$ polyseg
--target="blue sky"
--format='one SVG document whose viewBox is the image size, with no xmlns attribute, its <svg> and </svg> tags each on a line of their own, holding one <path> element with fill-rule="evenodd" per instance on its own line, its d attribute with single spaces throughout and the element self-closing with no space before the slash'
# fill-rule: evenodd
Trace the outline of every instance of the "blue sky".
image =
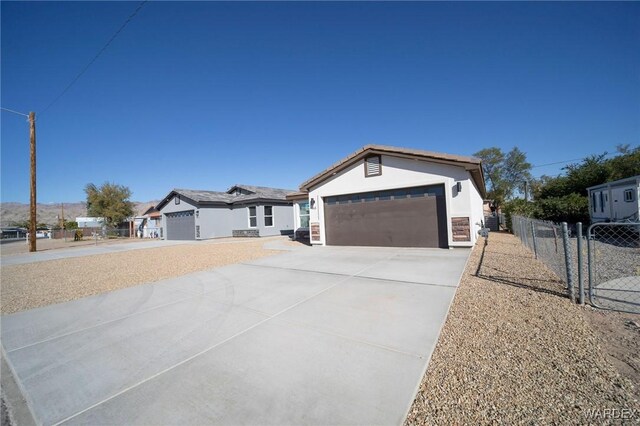
<svg viewBox="0 0 640 426">
<path fill-rule="evenodd" d="M 640 3 L 502 3 L 361 2 L 293 3 L 149 2 L 69 91 L 44 113 L 39 114 L 89 62 L 137 6 L 137 2 L 1 2 L 1 107 L 38 114 L 38 201 L 43 203 L 82 201 L 86 183 L 116 182 L 130 187 L 137 202 L 163 198 L 173 187 L 219 190 L 241 183 L 296 189 L 301 182 L 364 145 L 374 143 L 469 155 L 483 148 L 497 145 L 506 151 L 517 145 L 535 166 L 614 150 L 617 144 L 640 144 Z M 1 201 L 29 201 L 28 125 L 23 117 L 2 111 Z M 562 165 L 534 168 L 534 175 L 559 173 Z"/>
</svg>

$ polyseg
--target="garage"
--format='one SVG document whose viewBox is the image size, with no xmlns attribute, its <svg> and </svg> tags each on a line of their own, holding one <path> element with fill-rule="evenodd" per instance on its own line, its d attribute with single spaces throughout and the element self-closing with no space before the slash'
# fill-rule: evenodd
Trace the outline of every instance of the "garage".
<svg viewBox="0 0 640 426">
<path fill-rule="evenodd" d="M 166 221 L 166 240 L 195 240 L 195 219 L 193 210 L 184 211 L 169 213 L 165 213 Z"/>
<path fill-rule="evenodd" d="M 324 209 L 326 232 L 326 241 L 327 245 L 360 246 L 413 247 L 423 247 L 444 248 L 448 247 L 445 192 L 443 185 L 424 186 L 324 197 Z"/>
<path fill-rule="evenodd" d="M 310 245 L 365 246 L 437 248 L 471 247 L 476 243 L 483 220 L 483 201 L 485 189 L 481 160 L 477 158 L 417 149 L 380 145 L 366 145 L 299 185 L 299 191 L 288 196 L 300 205 L 308 200 L 308 207 L 303 218 L 303 209 L 297 209 L 297 223 L 308 223 Z"/>
</svg>

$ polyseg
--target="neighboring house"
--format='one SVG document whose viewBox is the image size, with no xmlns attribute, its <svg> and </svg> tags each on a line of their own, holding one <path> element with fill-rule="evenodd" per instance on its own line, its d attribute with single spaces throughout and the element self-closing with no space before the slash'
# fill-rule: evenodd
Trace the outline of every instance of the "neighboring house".
<svg viewBox="0 0 640 426">
<path fill-rule="evenodd" d="M 485 194 L 485 184 L 480 160 L 476 158 L 379 145 L 368 145 L 303 183 L 299 192 L 290 194 L 287 199 L 295 202 L 295 226 L 302 228 L 308 223 L 311 243 L 323 245 L 419 247 L 468 247 L 475 243 L 483 216 L 483 198 Z"/>
<path fill-rule="evenodd" d="M 83 229 L 84 228 L 102 228 L 104 225 L 104 218 L 98 217 L 76 217 L 75 220 L 79 228 Z"/>
<path fill-rule="evenodd" d="M 246 185 L 235 185 L 225 192 L 197 190 L 174 189 L 155 207 L 161 215 L 162 237 L 169 240 L 195 240 L 234 236 L 259 236 L 288 235 L 293 233 L 292 202 L 286 199 L 286 194 L 293 191 L 290 190 Z"/>
<path fill-rule="evenodd" d="M 157 238 L 162 237 L 161 231 L 162 231 L 161 227 L 162 217 L 161 213 L 157 210 L 155 206 L 151 206 L 146 210 L 145 210 L 141 216 L 135 217 L 131 223 L 132 228 L 130 234 L 132 237 L 147 238 Z"/>
<path fill-rule="evenodd" d="M 623 179 L 594 186 L 587 188 L 589 201 L 589 210 L 592 223 L 607 221 L 639 220 L 640 214 L 640 175 Z"/>
</svg>

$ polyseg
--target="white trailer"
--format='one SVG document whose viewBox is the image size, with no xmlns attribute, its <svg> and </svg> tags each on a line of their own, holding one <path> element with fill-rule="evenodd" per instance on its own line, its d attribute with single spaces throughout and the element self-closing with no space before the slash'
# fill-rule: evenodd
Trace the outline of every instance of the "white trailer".
<svg viewBox="0 0 640 426">
<path fill-rule="evenodd" d="M 587 188 L 588 192 L 590 217 L 592 223 L 601 222 L 636 221 L 640 220 L 640 175 L 598 185 Z"/>
</svg>

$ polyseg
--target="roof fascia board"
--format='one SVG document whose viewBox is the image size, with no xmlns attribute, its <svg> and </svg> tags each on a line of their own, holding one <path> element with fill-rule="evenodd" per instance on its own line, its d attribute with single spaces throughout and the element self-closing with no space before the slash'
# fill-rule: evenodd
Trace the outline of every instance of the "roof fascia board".
<svg viewBox="0 0 640 426">
<path fill-rule="evenodd" d="M 361 152 L 351 157 L 346 159 L 341 163 L 319 175 L 303 183 L 300 188 L 301 191 L 311 191 L 313 188 L 329 178 L 341 172 L 347 168 L 368 156 L 373 155 L 378 155 L 391 156 L 425 162 L 457 166 L 463 166 L 468 171 L 481 168 L 480 162 L 476 163 L 445 159 L 414 155 L 410 154 L 376 149 L 370 149 Z M 481 170 L 481 181 L 484 181 Z"/>
<path fill-rule="evenodd" d="M 185 200 L 191 204 L 195 207 L 199 208 L 201 203 L 198 202 L 176 191 L 170 191 L 172 192 L 156 206 L 156 208 L 159 212 L 167 203 L 168 205 L 169 201 L 177 195 L 179 195 L 181 200 Z"/>
</svg>

